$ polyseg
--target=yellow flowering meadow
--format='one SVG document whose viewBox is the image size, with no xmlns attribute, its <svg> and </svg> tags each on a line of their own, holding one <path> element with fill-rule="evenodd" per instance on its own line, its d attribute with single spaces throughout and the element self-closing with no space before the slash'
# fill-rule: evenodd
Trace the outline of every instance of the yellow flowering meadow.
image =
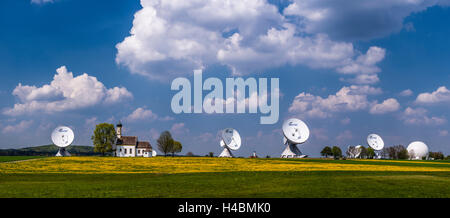
<svg viewBox="0 0 450 218">
<path fill-rule="evenodd" d="M 343 161 L 339 162 L 331 160 L 326 161 L 273 159 L 223 158 L 193 157 L 176 157 L 132 158 L 102 157 L 52 157 L 48 158 L 25 161 L 0 163 L 0 173 L 74 173 L 81 174 L 120 173 L 161 173 L 165 174 L 180 173 L 211 172 L 254 171 L 417 171 L 445 171 L 450 172 L 450 163 L 440 162 L 406 161 L 378 160 L 359 160 Z"/>
</svg>

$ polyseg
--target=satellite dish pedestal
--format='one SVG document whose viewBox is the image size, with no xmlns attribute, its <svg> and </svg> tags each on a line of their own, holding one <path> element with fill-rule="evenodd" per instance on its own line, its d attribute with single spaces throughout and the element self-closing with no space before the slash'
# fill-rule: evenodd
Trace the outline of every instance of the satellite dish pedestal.
<svg viewBox="0 0 450 218">
<path fill-rule="evenodd" d="M 227 147 L 226 146 L 219 156 L 220 157 L 234 157 L 229 148 Z"/>
<path fill-rule="evenodd" d="M 65 148 L 60 147 L 56 155 L 54 156 L 59 157 L 71 156 L 71 155 L 68 151 L 67 152 Z"/>
<path fill-rule="evenodd" d="M 288 143 L 287 146 L 281 155 L 281 158 L 303 158 L 307 156 L 308 155 L 303 155 L 299 149 L 298 150 L 297 144 Z"/>
</svg>

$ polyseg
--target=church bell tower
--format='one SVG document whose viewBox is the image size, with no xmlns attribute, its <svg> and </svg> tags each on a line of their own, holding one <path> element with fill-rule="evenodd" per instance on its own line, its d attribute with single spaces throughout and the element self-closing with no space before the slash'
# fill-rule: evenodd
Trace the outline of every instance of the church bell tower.
<svg viewBox="0 0 450 218">
<path fill-rule="evenodd" d="M 117 127 L 116 130 L 116 134 L 118 139 L 120 139 L 122 135 L 122 124 L 119 120 L 119 123 L 115 126 Z"/>
</svg>

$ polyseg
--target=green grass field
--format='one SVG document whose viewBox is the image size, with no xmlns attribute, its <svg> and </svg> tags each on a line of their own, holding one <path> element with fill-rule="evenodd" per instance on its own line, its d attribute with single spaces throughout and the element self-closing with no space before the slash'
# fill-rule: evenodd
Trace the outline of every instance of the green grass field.
<svg viewBox="0 0 450 218">
<path fill-rule="evenodd" d="M 226 197 L 351 197 L 450 197 L 450 162 L 420 161 L 345 160 L 311 159 L 286 160 L 282 159 L 248 159 L 236 158 L 232 159 L 183 157 L 133 158 L 73 157 L 69 158 L 49 158 L 13 163 L 0 162 L 0 197 L 144 197 L 199 197 L 203 198 Z M 61 165 L 61 168 L 44 167 L 48 165 Z"/>
<path fill-rule="evenodd" d="M 41 158 L 45 158 L 41 156 L 0 156 L 0 162 L 5 162 L 16 161 L 27 160 Z"/>
</svg>

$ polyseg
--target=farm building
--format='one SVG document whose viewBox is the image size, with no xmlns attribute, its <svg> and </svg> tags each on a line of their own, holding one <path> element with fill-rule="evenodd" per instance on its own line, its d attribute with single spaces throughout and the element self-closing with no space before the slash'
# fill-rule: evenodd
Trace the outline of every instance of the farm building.
<svg viewBox="0 0 450 218">
<path fill-rule="evenodd" d="M 114 149 L 115 156 L 120 157 L 151 157 L 152 155 L 152 147 L 150 143 L 146 141 L 139 141 L 137 136 L 122 136 L 122 124 L 119 122 L 116 126 L 116 131 L 117 139 L 115 145 L 113 149 Z"/>
</svg>

